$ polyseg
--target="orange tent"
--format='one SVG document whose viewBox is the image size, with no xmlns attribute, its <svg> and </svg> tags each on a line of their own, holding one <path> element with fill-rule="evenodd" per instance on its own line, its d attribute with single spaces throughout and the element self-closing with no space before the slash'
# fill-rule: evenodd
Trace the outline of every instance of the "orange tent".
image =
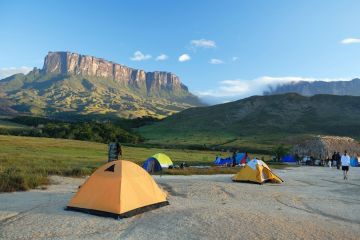
<svg viewBox="0 0 360 240">
<path fill-rule="evenodd" d="M 169 204 L 166 198 L 166 193 L 161 190 L 151 176 L 142 168 L 136 164 L 128 161 L 119 160 L 110 162 L 100 167 L 88 178 L 68 204 L 67 210 L 74 210 L 99 215 L 116 217 L 128 217 L 156 208 Z"/>
</svg>

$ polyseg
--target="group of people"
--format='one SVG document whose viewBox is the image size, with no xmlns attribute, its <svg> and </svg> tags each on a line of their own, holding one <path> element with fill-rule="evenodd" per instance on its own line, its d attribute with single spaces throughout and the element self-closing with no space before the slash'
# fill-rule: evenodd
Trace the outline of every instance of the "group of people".
<svg viewBox="0 0 360 240">
<path fill-rule="evenodd" d="M 331 158 L 327 160 L 327 165 L 331 168 L 333 167 L 331 166 L 336 166 L 338 170 L 339 168 L 340 170 L 341 162 L 341 156 L 339 152 L 334 152 Z"/>
<path fill-rule="evenodd" d="M 340 166 L 343 172 L 343 176 L 344 180 L 347 180 L 348 178 L 348 173 L 350 165 L 350 157 L 347 153 L 347 151 L 346 150 L 342 156 L 341 156 L 339 152 L 334 152 L 331 159 L 328 160 L 328 165 L 331 169 L 332 168 L 332 164 L 336 164 L 337 169 L 340 169 Z"/>
</svg>

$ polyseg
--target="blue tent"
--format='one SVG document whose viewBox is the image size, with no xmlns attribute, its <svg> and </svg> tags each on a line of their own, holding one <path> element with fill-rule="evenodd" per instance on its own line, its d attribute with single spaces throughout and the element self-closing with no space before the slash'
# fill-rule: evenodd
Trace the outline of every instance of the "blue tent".
<svg viewBox="0 0 360 240">
<path fill-rule="evenodd" d="M 358 158 L 356 157 L 352 157 L 354 158 L 351 158 L 350 162 L 350 166 L 353 167 L 359 167 L 359 165 Z"/>
<path fill-rule="evenodd" d="M 147 172 L 157 172 L 162 170 L 162 168 L 159 162 L 156 158 L 152 157 L 149 158 L 144 162 L 143 167 Z"/>
<path fill-rule="evenodd" d="M 294 156 L 290 155 L 286 155 L 282 157 L 281 160 L 283 163 L 295 163 L 297 162 Z"/>
<path fill-rule="evenodd" d="M 215 165 L 221 165 L 232 164 L 232 158 L 230 157 L 227 158 L 223 158 L 217 157 L 214 162 Z"/>
<path fill-rule="evenodd" d="M 246 153 L 237 153 L 236 156 L 236 163 L 237 165 L 240 164 L 243 159 L 244 159 L 246 160 L 246 164 L 247 163 L 251 160 L 249 156 L 246 156 Z"/>
<path fill-rule="evenodd" d="M 217 157 L 214 162 L 215 165 L 223 165 L 232 164 L 233 162 L 233 161 L 232 157 L 223 158 Z M 241 162 L 246 156 L 246 154 L 244 153 L 237 153 L 235 157 L 236 163 L 237 165 L 241 163 Z M 250 159 L 248 156 L 246 159 L 246 163 L 250 161 Z"/>
</svg>

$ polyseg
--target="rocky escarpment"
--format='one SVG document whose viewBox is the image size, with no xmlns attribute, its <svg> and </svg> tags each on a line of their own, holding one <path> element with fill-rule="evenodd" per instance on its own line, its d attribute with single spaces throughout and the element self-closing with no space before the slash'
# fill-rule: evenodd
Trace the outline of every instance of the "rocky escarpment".
<svg viewBox="0 0 360 240">
<path fill-rule="evenodd" d="M 202 105 L 198 98 L 189 92 L 187 88 L 176 75 L 168 72 L 147 72 L 118 64 L 99 58 L 67 52 L 49 52 L 45 59 L 42 69 L 35 69 L 27 74 L 16 74 L 0 81 L 0 112 L 11 114 L 55 115 L 67 113 L 93 114 L 114 114 L 126 118 L 133 118 L 145 116 L 164 117 L 185 109 Z"/>
<path fill-rule="evenodd" d="M 146 72 L 143 70 L 134 69 L 126 66 L 102 59 L 91 56 L 68 52 L 49 52 L 45 59 L 42 71 L 46 74 L 69 74 L 96 77 L 114 80 L 122 84 L 140 88 L 146 88 L 146 91 L 150 93 L 162 89 L 170 91 L 183 91 L 188 92 L 188 88 L 182 84 L 179 78 L 174 74 L 167 72 L 158 71 L 152 72 Z"/>
<path fill-rule="evenodd" d="M 274 88 L 272 88 L 268 91 L 264 92 L 264 95 L 280 94 L 293 92 L 300 94 L 304 96 L 312 96 L 318 94 L 344 95 L 356 96 L 360 96 L 360 78 L 356 78 L 350 81 L 336 81 L 330 82 L 320 81 L 308 82 L 304 81 L 288 83 L 286 84 L 280 85 Z"/>
</svg>

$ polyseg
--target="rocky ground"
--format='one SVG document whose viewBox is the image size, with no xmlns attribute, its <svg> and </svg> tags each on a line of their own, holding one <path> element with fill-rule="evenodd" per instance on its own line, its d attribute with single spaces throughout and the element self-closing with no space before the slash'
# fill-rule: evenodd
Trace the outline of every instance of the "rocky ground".
<svg viewBox="0 0 360 240">
<path fill-rule="evenodd" d="M 345 182 L 341 176 L 341 171 L 322 167 L 300 167 L 275 171 L 286 181 L 282 184 L 271 184 L 259 185 L 243 183 L 232 183 L 230 175 L 196 176 L 169 176 L 155 177 L 157 182 L 170 193 L 170 205 L 131 218 L 118 220 L 63 210 L 69 200 L 74 194 L 77 188 L 85 179 L 76 178 L 52 177 L 54 184 L 49 186 L 47 190 L 34 190 L 27 192 L 4 193 L 0 195 L 0 239 L 7 239 L 360 239 L 360 168 L 351 168 L 349 180 Z"/>
</svg>

